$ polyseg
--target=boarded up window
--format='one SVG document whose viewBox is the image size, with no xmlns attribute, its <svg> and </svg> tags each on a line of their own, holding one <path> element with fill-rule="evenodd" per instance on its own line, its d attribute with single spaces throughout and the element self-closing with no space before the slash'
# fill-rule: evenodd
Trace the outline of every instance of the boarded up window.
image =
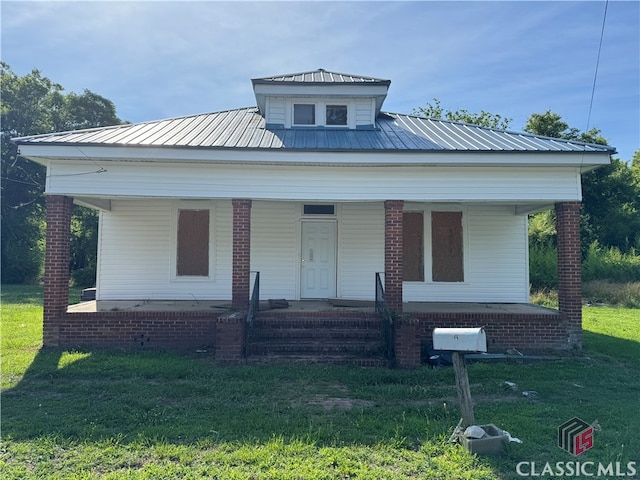
<svg viewBox="0 0 640 480">
<path fill-rule="evenodd" d="M 422 212 L 408 212 L 403 214 L 403 281 L 424 281 L 424 225 Z"/>
<path fill-rule="evenodd" d="M 462 212 L 432 212 L 432 269 L 433 281 L 440 282 L 460 282 L 464 281 L 463 261 L 463 243 L 462 220 Z"/>
<path fill-rule="evenodd" d="M 178 217 L 177 250 L 177 276 L 208 276 L 209 272 L 209 210 L 178 210 Z"/>
</svg>

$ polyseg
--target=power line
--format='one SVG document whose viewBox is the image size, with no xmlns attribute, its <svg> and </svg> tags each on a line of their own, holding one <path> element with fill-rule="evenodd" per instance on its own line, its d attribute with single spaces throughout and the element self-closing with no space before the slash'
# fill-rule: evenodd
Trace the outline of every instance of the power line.
<svg viewBox="0 0 640 480">
<path fill-rule="evenodd" d="M 595 70 L 594 75 L 592 88 L 590 101 L 588 113 L 587 124 L 585 132 L 588 132 L 590 124 L 590 121 L 595 93 L 596 84 L 599 66 L 604 34 L 607 12 L 609 0 L 605 0 L 605 5 L 602 23 L 597 57 Z"/>
</svg>

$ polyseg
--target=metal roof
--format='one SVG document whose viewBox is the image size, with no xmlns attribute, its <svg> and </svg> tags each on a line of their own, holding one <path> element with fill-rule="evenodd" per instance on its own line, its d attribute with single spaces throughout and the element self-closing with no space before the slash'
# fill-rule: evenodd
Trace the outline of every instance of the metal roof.
<svg viewBox="0 0 640 480">
<path fill-rule="evenodd" d="M 160 146 L 194 148 L 320 151 L 423 152 L 585 152 L 616 153 L 613 147 L 545 137 L 519 132 L 505 131 L 468 124 L 401 114 L 381 113 L 377 118 L 374 128 L 353 130 L 323 127 L 295 128 L 267 128 L 264 119 L 255 107 L 194 115 L 163 120 L 15 138 L 15 142 L 20 145 Z"/>
<path fill-rule="evenodd" d="M 341 85 L 348 84 L 363 85 L 361 84 L 372 85 L 370 84 L 390 85 L 391 81 L 387 80 L 350 74 L 333 72 L 327 71 L 323 69 L 317 69 L 317 70 L 305 72 L 286 74 L 262 78 L 251 79 L 253 84 L 295 84 L 316 85 L 339 84 Z"/>
</svg>

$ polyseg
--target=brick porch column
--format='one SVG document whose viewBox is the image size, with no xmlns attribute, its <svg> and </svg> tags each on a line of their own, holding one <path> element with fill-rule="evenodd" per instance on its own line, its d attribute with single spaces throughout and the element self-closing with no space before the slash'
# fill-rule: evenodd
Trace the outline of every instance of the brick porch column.
<svg viewBox="0 0 640 480">
<path fill-rule="evenodd" d="M 564 314 L 567 322 L 568 346 L 571 348 L 582 349 L 582 314 L 581 281 L 580 210 L 581 202 L 564 202 L 555 204 L 556 218 L 558 266 L 558 285 L 559 307 L 560 312 Z"/>
<path fill-rule="evenodd" d="M 388 308 L 392 309 L 399 313 L 402 313 L 403 294 L 402 290 L 403 282 L 403 211 L 404 201 L 400 200 L 388 200 L 384 202 L 385 212 L 385 300 Z"/>
<path fill-rule="evenodd" d="M 70 259 L 70 226 L 73 203 L 73 199 L 69 197 L 49 194 L 46 198 L 47 209 L 46 214 L 46 244 L 44 273 L 43 326 L 43 346 L 59 347 L 59 321 L 61 316 L 65 314 L 68 306 L 70 271 L 69 265 Z"/>
<path fill-rule="evenodd" d="M 248 308 L 250 297 L 250 236 L 251 208 L 252 202 L 248 199 L 232 199 L 233 213 L 233 243 L 232 266 L 232 307 L 241 310 Z"/>
</svg>

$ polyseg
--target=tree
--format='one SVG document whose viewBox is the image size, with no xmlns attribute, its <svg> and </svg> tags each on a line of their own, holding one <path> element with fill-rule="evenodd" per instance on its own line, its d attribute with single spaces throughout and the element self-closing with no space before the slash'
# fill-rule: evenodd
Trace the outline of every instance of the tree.
<svg viewBox="0 0 640 480">
<path fill-rule="evenodd" d="M 414 110 L 414 114 L 428 118 L 441 119 L 478 125 L 483 127 L 504 130 L 508 129 L 512 119 L 504 117 L 498 114 L 493 114 L 483 110 L 479 113 L 472 113 L 465 109 L 455 111 L 443 110 L 441 103 L 438 99 L 434 98 L 434 104 L 427 103 L 427 107 L 421 107 Z"/>
<path fill-rule="evenodd" d="M 1 175 L 2 202 L 1 255 L 2 283 L 27 283 L 36 281 L 41 274 L 44 251 L 44 231 L 45 211 L 44 198 L 45 168 L 19 156 L 16 145 L 9 140 L 13 137 L 32 135 L 74 129 L 96 127 L 123 123 L 117 116 L 112 102 L 88 90 L 79 95 L 73 93 L 63 94 L 63 87 L 45 77 L 36 69 L 21 77 L 15 74 L 7 63 L 0 62 L 0 79 L 2 87 L 0 106 L 1 138 L 2 142 Z M 74 207 L 74 220 L 79 231 L 93 232 L 97 224 L 97 216 L 93 213 L 78 213 L 82 207 Z M 80 249 L 93 249 L 93 253 L 76 252 L 76 256 L 96 256 L 94 245 L 83 245 L 83 234 L 78 234 L 72 240 L 72 251 Z"/>
<path fill-rule="evenodd" d="M 576 128 L 570 128 L 568 124 L 562 120 L 561 116 L 556 113 L 547 110 L 544 114 L 534 113 L 530 116 L 524 128 L 524 131 L 537 135 L 578 141 L 588 143 L 607 145 L 607 140 L 600 135 L 600 130 L 596 128 L 592 128 L 586 132 L 581 132 Z"/>
<path fill-rule="evenodd" d="M 640 241 L 640 189 L 634 179 L 634 172 L 626 163 L 614 158 L 609 165 L 600 167 L 587 173 L 582 176 L 583 197 L 581 219 L 582 243 L 585 250 L 596 240 L 603 247 L 615 247 L 626 253 Z M 572 128 L 557 114 L 548 110 L 543 114 L 533 113 L 527 121 L 524 130 L 533 134 L 597 144 L 608 144 L 598 128 L 592 128 L 586 132 L 580 132 L 577 128 Z M 530 224 L 530 238 L 534 243 L 542 237 L 541 232 L 548 232 L 548 226 L 552 221 L 552 213 L 542 212 Z M 546 235 L 547 243 L 550 237 Z"/>
</svg>

